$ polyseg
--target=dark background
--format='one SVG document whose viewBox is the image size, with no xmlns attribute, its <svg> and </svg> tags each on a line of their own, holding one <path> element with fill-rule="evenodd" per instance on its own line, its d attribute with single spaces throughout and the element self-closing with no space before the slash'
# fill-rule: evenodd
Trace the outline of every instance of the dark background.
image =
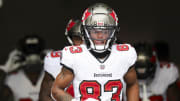
<svg viewBox="0 0 180 101">
<path fill-rule="evenodd" d="M 171 58 L 176 64 L 180 64 L 180 53 L 179 55 L 180 49 L 180 41 L 179 36 L 180 32 L 179 28 L 180 28 L 180 11 L 179 3 L 172 0 L 166 0 L 168 1 L 160 0 L 4 0 L 4 4 L 2 8 L 0 8 L 0 63 L 3 63 L 6 59 L 8 54 L 15 46 L 17 40 L 27 34 L 37 33 L 41 36 L 46 40 L 47 48 L 61 49 L 68 43 L 64 35 L 65 27 L 67 23 L 70 18 L 80 18 L 85 9 L 90 5 L 96 2 L 103 2 L 107 4 L 113 8 L 118 15 L 121 29 L 118 38 L 131 44 L 136 42 L 143 41 L 147 41 L 152 43 L 158 40 L 164 40 L 168 42 L 170 46 L 170 52 Z"/>
</svg>

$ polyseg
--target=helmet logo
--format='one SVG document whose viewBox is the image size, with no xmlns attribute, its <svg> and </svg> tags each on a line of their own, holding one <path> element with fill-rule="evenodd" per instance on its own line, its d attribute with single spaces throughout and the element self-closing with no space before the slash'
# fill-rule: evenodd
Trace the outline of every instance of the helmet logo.
<svg viewBox="0 0 180 101">
<path fill-rule="evenodd" d="M 115 12 L 114 13 L 114 9 L 110 14 L 112 17 L 116 22 L 117 24 L 118 22 L 118 18 Z"/>
<path fill-rule="evenodd" d="M 83 23 L 91 14 L 90 11 L 89 13 L 87 8 L 83 15 L 82 20 Z"/>
<path fill-rule="evenodd" d="M 97 21 L 97 26 L 104 26 L 104 22 L 103 21 L 99 21 L 98 23 Z"/>
<path fill-rule="evenodd" d="M 75 24 L 76 23 L 71 20 L 67 26 L 67 31 L 69 31 Z"/>
</svg>

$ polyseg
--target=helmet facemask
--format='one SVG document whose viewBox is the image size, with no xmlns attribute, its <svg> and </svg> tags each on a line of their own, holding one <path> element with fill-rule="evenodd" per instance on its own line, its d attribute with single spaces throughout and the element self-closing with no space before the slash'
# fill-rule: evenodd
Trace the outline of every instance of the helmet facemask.
<svg viewBox="0 0 180 101">
<path fill-rule="evenodd" d="M 101 53 L 107 51 L 105 50 L 109 50 L 110 52 L 111 47 L 114 42 L 115 38 L 116 40 L 115 36 L 116 28 L 115 26 L 105 26 L 107 27 L 103 26 L 84 26 L 85 36 L 86 43 L 87 41 L 89 44 L 89 48 L 98 53 Z"/>
</svg>

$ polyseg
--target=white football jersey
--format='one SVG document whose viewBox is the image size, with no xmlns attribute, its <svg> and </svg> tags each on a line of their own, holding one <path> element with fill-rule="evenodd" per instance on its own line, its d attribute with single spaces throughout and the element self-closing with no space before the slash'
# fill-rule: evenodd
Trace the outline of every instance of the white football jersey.
<svg viewBox="0 0 180 101">
<path fill-rule="evenodd" d="M 45 71 L 49 73 L 49 74 L 53 76 L 54 80 L 59 73 L 60 73 L 62 66 L 60 64 L 61 51 L 51 51 L 53 52 L 49 52 L 46 56 L 44 60 L 44 67 Z"/>
<path fill-rule="evenodd" d="M 75 99 L 79 101 L 83 101 L 87 99 L 88 98 L 92 98 L 103 101 L 110 101 L 112 100 L 121 101 L 122 97 L 122 91 L 124 82 L 123 78 L 131 66 L 135 63 L 137 56 L 136 52 L 134 48 L 128 44 L 116 44 L 118 45 L 113 45 L 112 48 L 111 53 L 107 59 L 103 62 L 98 61 L 88 50 L 85 45 L 77 46 L 73 46 L 65 47 L 62 52 L 62 56 L 61 63 L 66 67 L 72 70 L 75 76 L 73 82 L 75 97 Z"/>
<path fill-rule="evenodd" d="M 38 99 L 41 83 L 44 76 L 44 72 L 42 72 L 38 80 L 36 85 L 33 85 L 29 79 L 28 79 L 23 70 L 20 70 L 16 73 L 12 74 L 8 76 L 6 80 L 6 84 L 9 86 L 12 91 L 14 95 L 15 101 L 38 101 Z"/>
<path fill-rule="evenodd" d="M 149 99 L 149 101 L 166 101 L 167 97 L 166 99 L 166 92 L 168 88 L 168 86 L 175 82 L 178 78 L 179 76 L 177 68 L 173 63 L 171 63 L 164 65 L 159 65 L 159 62 L 158 64 L 155 75 L 154 79 L 147 85 L 145 85 L 146 87 L 146 91 L 141 85 L 140 88 L 140 96 L 142 99 L 142 101 L 143 101 L 143 97 L 145 99 Z M 143 96 L 145 95 L 146 97 Z M 140 81 L 139 83 L 141 83 Z"/>
</svg>

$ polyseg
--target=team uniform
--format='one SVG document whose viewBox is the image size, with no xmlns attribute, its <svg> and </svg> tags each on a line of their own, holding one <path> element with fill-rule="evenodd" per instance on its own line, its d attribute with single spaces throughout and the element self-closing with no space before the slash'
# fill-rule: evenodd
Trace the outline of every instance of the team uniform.
<svg viewBox="0 0 180 101">
<path fill-rule="evenodd" d="M 56 79 L 57 75 L 61 72 L 62 66 L 60 64 L 61 51 L 51 51 L 53 52 L 49 52 L 46 56 L 44 60 L 44 70 L 48 73 L 55 79 Z M 66 92 L 67 92 L 73 96 L 74 96 L 73 86 L 71 84 L 67 89 L 66 87 Z"/>
<path fill-rule="evenodd" d="M 128 44 L 116 44 L 118 45 L 113 45 L 112 48 L 111 52 L 108 58 L 103 61 L 98 61 L 88 50 L 85 45 L 77 46 L 73 46 L 65 47 L 62 52 L 62 56 L 61 63 L 65 67 L 69 69 L 73 72 L 75 76 L 74 77 L 73 83 L 75 95 L 75 99 L 79 101 L 83 101 L 89 98 L 92 98 L 103 101 L 108 101 L 112 100 L 121 101 L 122 97 L 122 91 L 124 84 L 124 80 L 123 78 L 130 68 L 135 62 L 137 57 L 135 49 Z"/>
<path fill-rule="evenodd" d="M 177 80 L 179 76 L 177 68 L 173 63 L 168 63 L 170 64 L 164 64 L 166 65 L 160 64 L 159 64 L 156 70 L 154 79 L 149 83 L 146 84 L 142 82 L 144 81 L 139 81 L 140 85 L 140 97 L 142 98 L 142 101 L 144 101 L 143 99 L 149 99 L 149 101 L 167 101 L 166 94 L 166 90 L 168 89 L 168 85 L 169 86 Z"/>
<path fill-rule="evenodd" d="M 16 73 L 9 75 L 6 80 L 6 84 L 9 86 L 12 91 L 14 95 L 15 100 L 13 101 L 38 101 L 38 99 L 41 83 L 43 79 L 44 75 L 44 74 L 42 71 L 39 78 L 36 84 L 37 85 L 33 85 L 31 81 L 26 77 L 26 75 L 22 69 L 20 70 Z"/>
</svg>

